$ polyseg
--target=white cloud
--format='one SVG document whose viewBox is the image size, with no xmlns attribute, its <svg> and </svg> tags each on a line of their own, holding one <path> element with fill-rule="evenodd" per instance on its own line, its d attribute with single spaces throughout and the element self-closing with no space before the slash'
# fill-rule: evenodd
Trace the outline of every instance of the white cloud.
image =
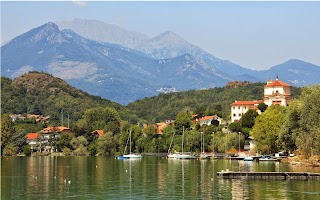
<svg viewBox="0 0 320 200">
<path fill-rule="evenodd" d="M 88 2 L 75 0 L 71 2 L 74 4 L 74 5 L 83 7 L 87 6 Z"/>
</svg>

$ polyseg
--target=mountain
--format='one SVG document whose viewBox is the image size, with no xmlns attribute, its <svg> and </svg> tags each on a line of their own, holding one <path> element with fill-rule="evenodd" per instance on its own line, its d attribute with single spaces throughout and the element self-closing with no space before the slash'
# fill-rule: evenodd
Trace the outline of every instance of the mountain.
<svg viewBox="0 0 320 200">
<path fill-rule="evenodd" d="M 139 33 L 121 29 L 117 26 L 93 20 L 75 19 L 75 20 L 62 23 L 57 23 L 61 29 L 70 29 L 84 37 L 96 40 L 120 45 L 140 51 L 155 59 L 167 59 L 177 57 L 186 54 L 190 54 L 196 57 L 197 59 L 202 61 L 206 66 L 210 66 L 215 70 L 223 72 L 224 76 L 236 80 L 262 81 L 256 77 L 254 71 L 243 67 L 226 60 L 222 60 L 194 45 L 189 43 L 179 36 L 171 31 L 167 31 L 153 38 L 149 38 Z M 117 39 L 113 39 L 116 32 Z"/>
<path fill-rule="evenodd" d="M 320 73 L 320 66 L 315 65 L 307 62 L 295 59 L 292 59 L 280 64 L 273 67 L 268 70 L 263 70 L 258 72 L 258 76 L 262 78 L 270 79 L 274 79 L 276 73 L 278 75 L 280 79 L 292 85 L 297 86 L 302 86 L 320 83 L 319 77 Z"/>
<path fill-rule="evenodd" d="M 137 32 L 127 30 L 120 27 L 114 24 L 108 24 L 97 20 L 93 20 L 77 19 L 77 18 L 71 21 L 61 21 L 55 22 L 61 30 L 66 29 L 70 29 L 82 36 L 86 38 L 102 42 L 105 42 L 114 44 L 118 44 L 125 47 L 133 48 L 142 42 L 149 39 L 147 36 Z"/>
<path fill-rule="evenodd" d="M 17 37 L 1 48 L 2 63 L 1 70 L 3 76 L 14 78 L 29 71 L 41 71 L 50 73 L 65 80 L 70 84 L 91 94 L 100 96 L 122 104 L 126 104 L 135 100 L 158 94 L 162 88 L 172 88 L 175 90 L 185 90 L 214 87 L 223 85 L 232 79 L 220 71 L 213 68 L 202 61 L 189 54 L 182 55 L 174 58 L 157 60 L 141 52 L 114 44 L 90 40 L 79 35 L 70 30 L 60 30 L 56 24 L 50 22 Z"/>
<path fill-rule="evenodd" d="M 156 95 L 162 92 L 205 89 L 224 86 L 227 82 L 235 80 L 257 82 L 274 79 L 278 73 L 281 80 L 299 86 L 320 82 L 317 78 L 320 74 L 318 66 L 298 60 L 292 60 L 264 71 L 255 71 L 244 68 L 229 61 L 219 59 L 196 46 L 189 43 L 172 32 L 166 32 L 150 40 L 144 41 L 144 45 L 134 49 L 116 44 L 107 43 L 89 39 L 82 36 L 69 29 L 60 30 L 56 24 L 50 22 L 39 27 L 33 29 L 15 38 L 1 48 L 1 74 L 6 77 L 14 78 L 30 71 L 40 71 L 49 73 L 62 79 L 73 86 L 93 95 L 97 95 L 115 102 L 125 105 L 136 100 Z M 160 56 L 156 60 L 155 55 Z"/>
</svg>

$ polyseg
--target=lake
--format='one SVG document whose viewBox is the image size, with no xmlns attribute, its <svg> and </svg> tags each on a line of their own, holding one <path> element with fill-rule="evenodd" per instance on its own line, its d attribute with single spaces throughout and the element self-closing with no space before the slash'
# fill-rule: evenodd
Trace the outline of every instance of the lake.
<svg viewBox="0 0 320 200">
<path fill-rule="evenodd" d="M 223 170 L 242 171 L 297 171 L 320 172 L 320 168 L 303 168 L 299 167 L 293 168 L 289 165 L 277 162 L 253 162 L 222 160 L 177 160 L 158 157 L 145 157 L 133 160 L 117 160 L 111 157 L 66 157 L 45 156 L 41 157 L 1 157 L 1 199 L 126 199 L 300 199 L 320 199 L 320 181 L 313 180 L 229 180 L 217 178 L 216 172 Z"/>
</svg>

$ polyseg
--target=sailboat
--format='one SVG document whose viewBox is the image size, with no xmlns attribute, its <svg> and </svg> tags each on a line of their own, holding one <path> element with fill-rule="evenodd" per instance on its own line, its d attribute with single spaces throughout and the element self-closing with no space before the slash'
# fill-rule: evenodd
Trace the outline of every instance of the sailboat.
<svg viewBox="0 0 320 200">
<path fill-rule="evenodd" d="M 186 153 L 184 153 L 184 127 L 183 125 L 183 129 L 182 142 L 182 150 L 181 154 L 180 154 L 176 156 L 176 159 L 193 159 L 195 158 L 190 152 Z"/>
<path fill-rule="evenodd" d="M 170 153 L 171 148 L 173 141 L 175 133 L 174 133 L 172 137 L 172 138 L 168 151 L 167 158 L 176 158 L 179 154 L 180 156 L 180 153 L 175 151 L 174 153 Z"/>
<path fill-rule="evenodd" d="M 142 155 L 138 154 L 136 154 L 132 153 L 131 149 L 132 137 L 132 129 L 130 129 L 130 135 L 129 133 L 130 143 L 130 153 L 122 156 L 125 158 L 142 158 Z"/>
<path fill-rule="evenodd" d="M 205 152 L 204 141 L 204 134 L 205 133 L 201 132 L 201 150 L 200 157 L 198 158 L 203 159 L 207 159 L 208 157 Z"/>
<path fill-rule="evenodd" d="M 128 154 L 126 154 L 122 156 L 119 156 L 116 158 L 121 159 L 127 159 L 132 158 L 130 159 L 137 158 L 142 158 L 142 155 L 140 154 L 135 154 L 131 152 L 132 135 L 132 129 L 130 129 L 129 137 L 130 145 L 130 153 Z M 126 151 L 127 145 L 126 143 L 125 151 Z"/>
</svg>

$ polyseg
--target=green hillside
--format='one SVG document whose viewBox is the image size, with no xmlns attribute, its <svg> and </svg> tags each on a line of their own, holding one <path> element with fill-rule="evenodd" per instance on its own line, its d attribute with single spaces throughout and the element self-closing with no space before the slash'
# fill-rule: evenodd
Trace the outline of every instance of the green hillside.
<svg viewBox="0 0 320 200">
<path fill-rule="evenodd" d="M 129 120 L 132 116 L 128 113 L 126 108 L 117 103 L 115 103 L 100 97 L 90 95 L 87 93 L 77 89 L 71 86 L 61 79 L 45 73 L 34 72 L 30 72 L 19 77 L 13 80 L 7 78 L 1 77 L 1 114 L 27 114 L 25 113 L 40 114 L 46 116 L 50 116 L 50 121 L 54 124 L 60 124 L 62 112 L 64 113 L 65 125 L 67 118 L 67 113 L 69 113 L 70 121 L 74 122 L 81 118 L 85 110 L 96 107 L 111 107 L 116 109 L 122 117 L 122 119 Z"/>
<path fill-rule="evenodd" d="M 239 101 L 244 100 L 256 100 L 263 99 L 264 87 L 265 83 L 251 83 L 245 82 L 248 84 L 241 84 L 203 90 L 195 90 L 175 93 L 163 94 L 156 96 L 139 100 L 129 104 L 127 107 L 139 117 L 151 122 L 158 122 L 167 118 L 175 118 L 178 112 L 184 110 L 188 110 L 195 114 L 208 115 L 217 114 L 225 119 L 229 119 L 230 113 L 230 104 L 237 100 Z M 301 93 L 301 88 L 293 87 L 291 90 L 293 99 Z"/>
</svg>

